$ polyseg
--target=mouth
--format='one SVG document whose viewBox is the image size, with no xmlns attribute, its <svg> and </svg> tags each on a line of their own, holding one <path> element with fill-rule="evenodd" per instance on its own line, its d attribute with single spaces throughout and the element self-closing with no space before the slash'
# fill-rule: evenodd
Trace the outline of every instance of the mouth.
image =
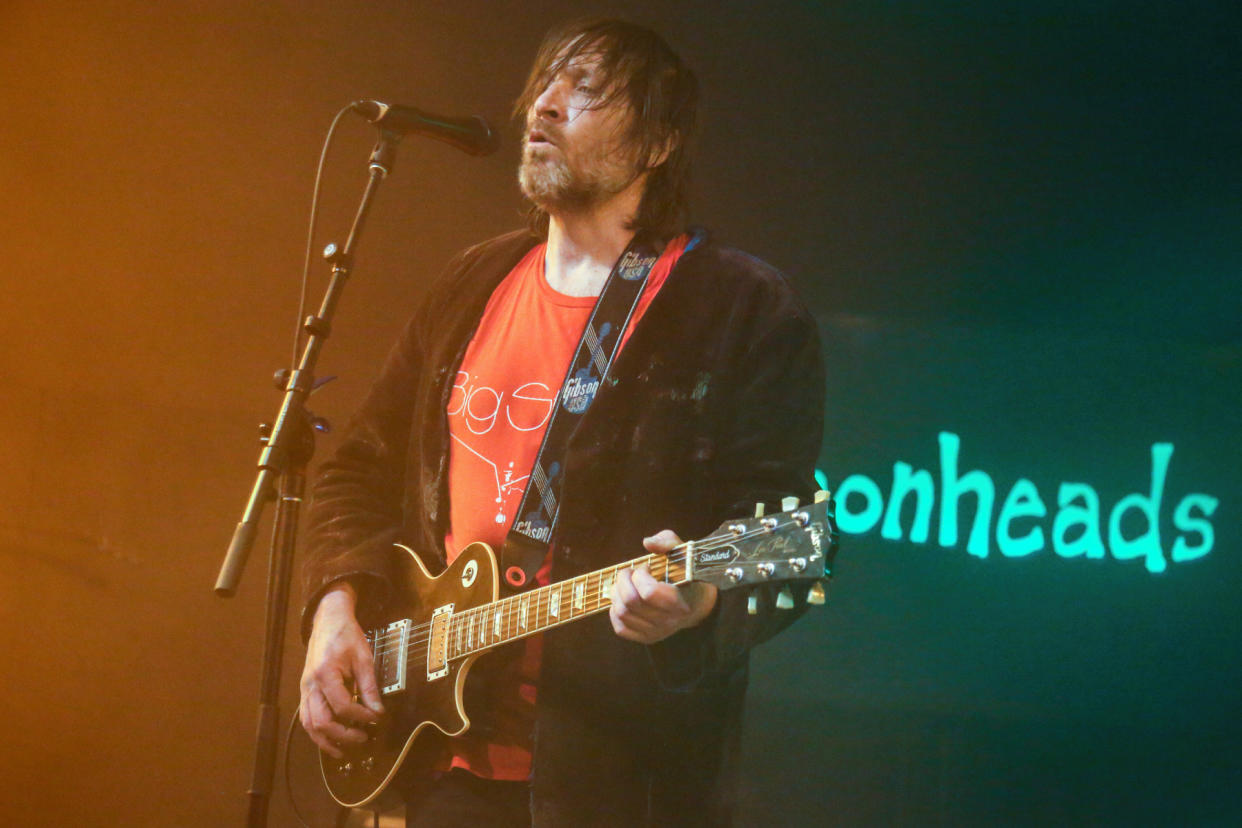
<svg viewBox="0 0 1242 828">
<path fill-rule="evenodd" d="M 543 146 L 550 145 L 555 146 L 555 142 L 543 131 L 539 129 L 531 129 L 527 136 L 527 144 L 531 146 Z"/>
</svg>

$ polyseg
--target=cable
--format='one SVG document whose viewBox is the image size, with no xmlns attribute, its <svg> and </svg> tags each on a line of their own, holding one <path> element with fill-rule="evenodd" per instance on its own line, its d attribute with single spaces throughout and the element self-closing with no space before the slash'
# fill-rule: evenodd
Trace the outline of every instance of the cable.
<svg viewBox="0 0 1242 828">
<path fill-rule="evenodd" d="M 293 789 L 291 781 L 290 750 L 293 736 L 299 720 L 299 711 L 295 710 L 290 722 L 285 741 L 283 762 L 286 792 L 288 800 L 296 817 L 303 828 L 313 828 L 304 817 L 293 794 Z"/>
<path fill-rule="evenodd" d="M 351 109 L 352 105 L 345 105 L 333 118 L 323 144 L 317 165 L 306 241 L 298 307 L 290 366 L 293 371 L 298 365 L 303 332 L 302 324 L 305 314 L 310 264 L 318 217 L 322 178 L 327 155 L 340 120 Z M 285 742 L 283 763 L 287 798 L 296 817 L 303 828 L 313 828 L 304 817 L 293 794 L 290 758 L 292 739 L 299 721 L 299 712 L 295 710 L 289 724 Z"/>
<path fill-rule="evenodd" d="M 322 175 L 327 155 L 340 119 L 352 109 L 352 104 L 344 107 L 336 114 L 326 135 L 317 166 L 305 249 L 297 318 L 296 320 L 290 369 L 297 369 L 303 332 L 302 325 L 305 314 L 311 256 L 318 217 Z"/>
</svg>

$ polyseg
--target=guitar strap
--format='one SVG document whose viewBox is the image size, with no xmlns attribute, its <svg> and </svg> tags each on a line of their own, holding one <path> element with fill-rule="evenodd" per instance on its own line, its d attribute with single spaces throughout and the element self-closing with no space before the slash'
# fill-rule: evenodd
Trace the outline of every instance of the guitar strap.
<svg viewBox="0 0 1242 828">
<path fill-rule="evenodd" d="M 513 524 L 508 533 L 500 555 L 500 563 L 505 580 L 511 587 L 520 588 L 532 584 L 545 558 L 557 522 L 563 479 L 563 460 L 570 436 L 590 406 L 612 363 L 659 252 L 649 240 L 636 236 L 615 264 L 592 311 L 561 387 Z"/>
</svg>

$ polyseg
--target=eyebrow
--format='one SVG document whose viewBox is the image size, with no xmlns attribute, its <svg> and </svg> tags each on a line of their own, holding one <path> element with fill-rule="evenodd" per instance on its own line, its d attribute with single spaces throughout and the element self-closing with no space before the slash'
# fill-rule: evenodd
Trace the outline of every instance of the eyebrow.
<svg viewBox="0 0 1242 828">
<path fill-rule="evenodd" d="M 597 61 L 587 62 L 582 60 L 574 59 L 562 67 L 562 71 L 567 75 L 574 78 L 580 78 L 586 76 L 590 76 L 598 73 L 600 67 Z"/>
</svg>

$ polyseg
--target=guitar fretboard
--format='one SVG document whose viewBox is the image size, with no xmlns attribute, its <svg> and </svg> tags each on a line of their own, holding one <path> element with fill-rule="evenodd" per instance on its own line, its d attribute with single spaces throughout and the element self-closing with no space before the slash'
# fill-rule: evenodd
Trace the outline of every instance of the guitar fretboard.
<svg viewBox="0 0 1242 828">
<path fill-rule="evenodd" d="M 686 581 L 685 557 L 674 552 L 674 558 L 653 554 L 542 587 L 454 614 L 449 624 L 448 657 L 454 659 L 490 649 L 608 609 L 611 604 L 611 592 L 616 578 L 622 571 L 646 564 L 653 578 L 676 585 Z"/>
</svg>

